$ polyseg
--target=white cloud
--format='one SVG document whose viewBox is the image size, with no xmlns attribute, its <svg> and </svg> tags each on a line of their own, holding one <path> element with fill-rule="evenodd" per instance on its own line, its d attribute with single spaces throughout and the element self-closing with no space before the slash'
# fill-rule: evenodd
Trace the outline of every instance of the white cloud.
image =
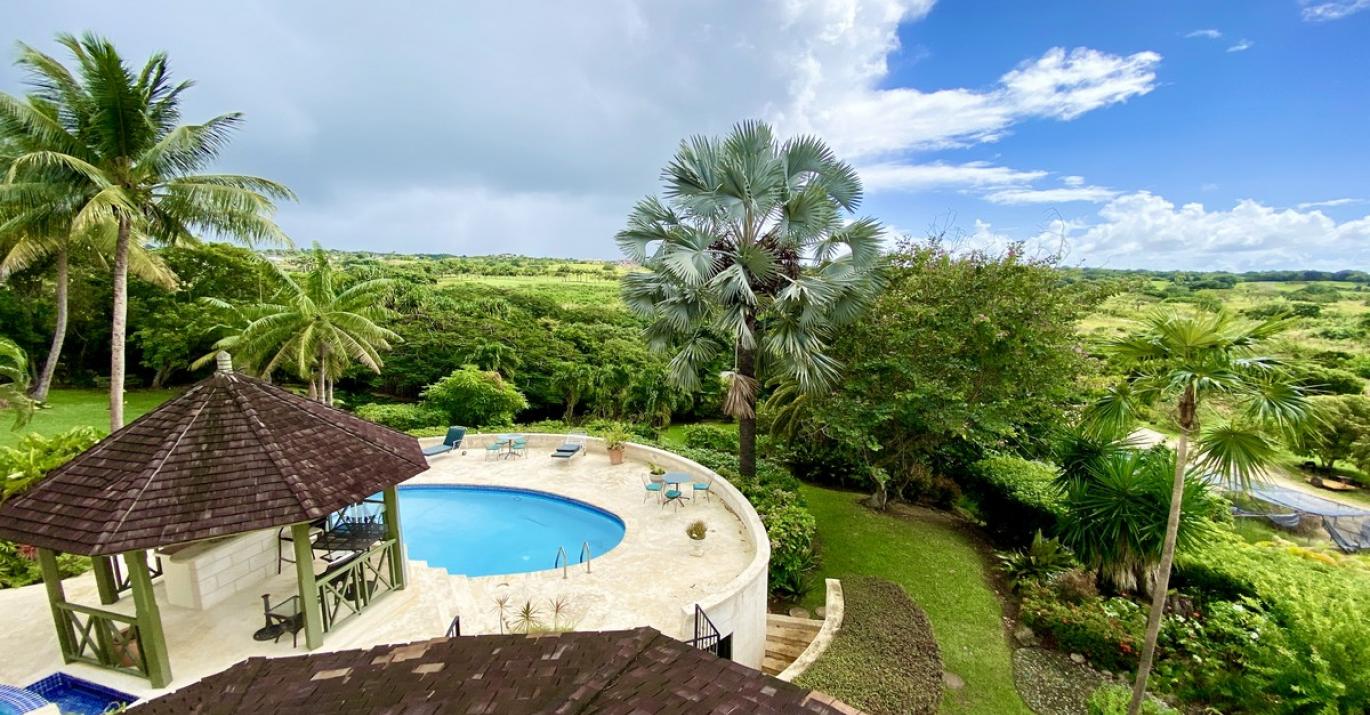
<svg viewBox="0 0 1370 715">
<path fill-rule="evenodd" d="M 1004 74 L 990 90 L 959 88 L 926 92 L 912 88 L 875 89 L 885 73 L 884 60 L 857 62 L 865 73 L 854 79 L 851 71 L 830 72 L 810 55 L 794 103 L 774 115 L 790 131 L 815 131 L 827 138 L 842 155 L 861 157 L 882 156 L 910 150 L 943 149 L 999 140 L 1018 122 L 1038 117 L 1069 121 L 1085 113 L 1149 93 L 1156 86 L 1156 69 L 1162 57 L 1154 52 L 1140 52 L 1123 57 L 1086 48 L 1066 50 L 1058 46 Z M 895 41 L 893 24 L 881 50 Z"/>
<path fill-rule="evenodd" d="M 1000 190 L 987 194 L 984 198 L 992 203 L 1008 205 L 1039 204 L 1053 204 L 1075 202 L 1104 202 L 1118 196 L 1119 192 L 1105 187 L 1097 186 L 1070 186 L 1062 188 L 1032 189 L 1034 188 Z"/>
<path fill-rule="evenodd" d="M 1335 199 L 1297 203 L 1298 210 L 1306 210 L 1314 208 L 1328 208 L 1363 203 L 1365 199 L 1349 198 L 1339 198 Z"/>
<path fill-rule="evenodd" d="M 1244 38 L 1235 44 L 1227 48 L 1226 52 L 1230 53 L 1241 52 L 1248 50 L 1256 43 L 1252 41 Z"/>
<path fill-rule="evenodd" d="M 960 164 L 950 164 L 939 162 L 920 164 L 904 164 L 891 162 L 862 167 L 859 172 L 868 191 L 892 190 L 911 191 L 925 191 L 946 188 L 977 188 L 1025 184 L 1047 176 L 1046 171 L 1022 171 L 983 162 L 971 162 Z"/>
<path fill-rule="evenodd" d="M 1370 217 L 1339 223 L 1317 210 L 1276 209 L 1250 199 L 1240 200 L 1230 210 L 1211 210 L 1196 202 L 1177 206 L 1164 198 L 1144 191 L 1119 196 L 1100 209 L 1097 222 L 1056 227 L 1051 233 L 1065 232 L 1072 245 L 1072 255 L 1080 257 L 1088 264 L 1121 267 L 1161 267 L 1241 270 L 1302 267 L 1336 269 L 1365 265 L 1370 259 Z"/>
<path fill-rule="evenodd" d="M 1076 187 L 1083 186 L 1085 182 L 1084 177 L 1075 175 L 1068 175 L 1061 178 L 1063 184 L 1070 187 Z"/>
<path fill-rule="evenodd" d="M 1321 22 L 1338 20 L 1370 8 L 1370 0 L 1334 0 L 1326 2 L 1310 2 L 1310 0 L 1301 0 L 1302 7 L 1301 16 L 1304 21 L 1313 22 Z"/>
<path fill-rule="evenodd" d="M 1218 39 L 1222 37 L 1222 32 L 1216 29 L 1200 29 L 1189 32 L 1183 36 L 1186 38 L 1191 39 L 1195 38 L 1214 39 Z"/>
</svg>

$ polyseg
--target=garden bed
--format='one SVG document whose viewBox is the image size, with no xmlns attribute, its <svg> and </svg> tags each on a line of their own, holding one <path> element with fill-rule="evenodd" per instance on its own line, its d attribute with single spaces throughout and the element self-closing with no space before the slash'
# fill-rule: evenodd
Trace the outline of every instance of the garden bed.
<svg viewBox="0 0 1370 715">
<path fill-rule="evenodd" d="M 941 658 L 928 617 L 898 584 L 872 577 L 861 577 L 844 581 L 846 608 L 843 626 L 827 650 L 796 682 L 803 686 L 819 690 L 874 715 L 937 712 L 941 700 L 943 671 Z"/>
</svg>

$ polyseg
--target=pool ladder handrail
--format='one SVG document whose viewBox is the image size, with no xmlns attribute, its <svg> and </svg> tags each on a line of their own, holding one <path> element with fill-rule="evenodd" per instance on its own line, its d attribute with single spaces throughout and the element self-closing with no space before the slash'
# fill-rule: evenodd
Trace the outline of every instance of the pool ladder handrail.
<svg viewBox="0 0 1370 715">
<path fill-rule="evenodd" d="M 569 556 L 563 546 L 559 546 L 557 554 L 554 562 L 554 568 L 561 568 L 563 571 L 563 579 L 569 578 Z M 588 541 L 582 542 L 582 548 L 580 554 L 580 562 L 586 566 L 587 573 L 591 573 L 591 564 L 592 556 Z"/>
</svg>

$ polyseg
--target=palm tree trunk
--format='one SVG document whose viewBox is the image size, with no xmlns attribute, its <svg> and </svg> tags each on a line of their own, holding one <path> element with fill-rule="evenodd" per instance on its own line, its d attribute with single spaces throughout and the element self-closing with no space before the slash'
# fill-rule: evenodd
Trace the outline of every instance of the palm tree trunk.
<svg viewBox="0 0 1370 715">
<path fill-rule="evenodd" d="M 57 312 L 53 336 L 49 352 L 37 381 L 30 393 L 32 399 L 39 402 L 45 401 L 51 386 L 64 341 L 67 328 L 69 312 L 68 297 L 69 272 L 68 267 L 69 255 L 64 241 L 56 255 L 57 264 L 56 291 L 55 299 Z"/>
<path fill-rule="evenodd" d="M 1128 711 L 1128 715 L 1138 715 L 1146 695 L 1146 688 L 1153 662 L 1168 592 L 1168 588 L 1175 552 L 1182 507 L 1189 435 L 1194 426 L 1194 417 L 1196 409 L 1194 388 L 1189 386 L 1182 397 L 1179 406 L 1179 422 L 1181 428 L 1176 447 L 1176 464 L 1167 524 L 1161 557 L 1152 591 L 1152 599 L 1141 657 Z"/>
<path fill-rule="evenodd" d="M 744 479 L 754 479 L 756 472 L 756 456 L 755 452 L 756 438 L 756 396 L 754 390 L 748 398 L 750 408 L 746 414 L 738 417 L 739 437 L 739 471 Z M 755 380 L 755 359 L 754 350 L 739 347 L 737 357 L 737 373 L 744 379 Z"/>
<path fill-rule="evenodd" d="M 121 215 L 119 219 L 113 270 L 113 313 L 111 331 L 110 416 L 111 432 L 119 429 L 124 425 L 123 412 L 126 349 L 125 345 L 127 326 L 127 285 L 131 223 L 127 216 Z"/>
</svg>

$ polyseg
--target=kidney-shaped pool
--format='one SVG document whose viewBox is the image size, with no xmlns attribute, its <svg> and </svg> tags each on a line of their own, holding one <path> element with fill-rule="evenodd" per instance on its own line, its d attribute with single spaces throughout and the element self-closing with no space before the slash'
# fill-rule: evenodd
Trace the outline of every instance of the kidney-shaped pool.
<svg viewBox="0 0 1370 715">
<path fill-rule="evenodd" d="M 501 487 L 457 485 L 417 485 L 398 488 L 403 535 L 409 557 L 455 575 L 480 576 L 520 573 L 554 568 L 559 548 L 564 548 L 573 563 L 578 563 L 583 543 L 588 543 L 593 559 L 602 556 L 621 542 L 625 532 L 624 522 L 614 514 L 583 502 L 545 492 Z"/>
</svg>

